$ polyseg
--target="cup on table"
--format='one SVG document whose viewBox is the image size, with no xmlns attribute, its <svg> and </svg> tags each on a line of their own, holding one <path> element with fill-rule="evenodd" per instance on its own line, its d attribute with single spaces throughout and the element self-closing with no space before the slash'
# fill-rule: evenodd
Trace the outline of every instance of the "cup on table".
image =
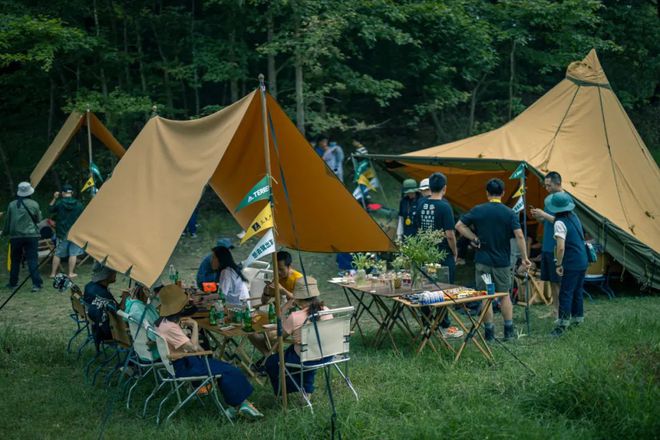
<svg viewBox="0 0 660 440">
<path fill-rule="evenodd" d="M 486 285 L 486 290 L 488 295 L 494 295 L 495 293 L 495 285 L 494 283 L 490 283 Z"/>
</svg>

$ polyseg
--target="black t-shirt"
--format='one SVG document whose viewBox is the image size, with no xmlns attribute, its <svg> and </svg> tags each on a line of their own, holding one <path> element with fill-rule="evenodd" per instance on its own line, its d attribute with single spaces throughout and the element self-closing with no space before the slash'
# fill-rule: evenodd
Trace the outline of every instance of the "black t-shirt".
<svg viewBox="0 0 660 440">
<path fill-rule="evenodd" d="M 414 224 L 413 224 L 417 209 L 419 197 L 417 194 L 415 198 L 411 199 L 405 196 L 400 200 L 399 214 L 403 219 L 403 236 L 409 236 L 414 235 L 416 231 Z"/>
<path fill-rule="evenodd" d="M 426 198 L 422 198 L 418 204 L 417 212 L 414 223 L 416 230 L 427 229 L 449 231 L 454 231 L 455 225 L 453 211 L 448 201 L 444 199 L 437 200 Z M 448 255 L 452 254 L 446 239 L 440 244 L 440 249 L 448 251 Z"/>
<path fill-rule="evenodd" d="M 510 267 L 510 241 L 514 236 L 514 231 L 521 228 L 518 217 L 509 207 L 498 202 L 488 202 L 474 207 L 460 218 L 461 222 L 467 226 L 474 226 L 481 243 L 480 249 L 476 249 L 475 262 L 493 267 Z"/>
</svg>

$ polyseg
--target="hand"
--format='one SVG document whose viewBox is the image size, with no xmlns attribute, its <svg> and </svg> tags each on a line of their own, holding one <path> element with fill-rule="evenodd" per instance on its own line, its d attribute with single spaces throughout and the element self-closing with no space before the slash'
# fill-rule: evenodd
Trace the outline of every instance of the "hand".
<svg viewBox="0 0 660 440">
<path fill-rule="evenodd" d="M 481 245 L 480 241 L 478 237 L 477 237 L 469 243 L 473 248 L 477 249 L 480 249 Z"/>
<path fill-rule="evenodd" d="M 527 258 L 525 258 L 522 262 L 527 272 L 532 266 L 532 262 Z"/>
<path fill-rule="evenodd" d="M 556 272 L 559 276 L 563 276 L 564 271 L 563 266 L 557 266 L 556 268 Z"/>
<path fill-rule="evenodd" d="M 530 211 L 531 215 L 537 220 L 542 220 L 543 218 L 543 210 L 542 210 L 538 208 L 531 208 Z"/>
<path fill-rule="evenodd" d="M 60 192 L 56 191 L 55 193 L 54 191 L 53 198 L 54 199 L 58 199 L 60 195 Z"/>
</svg>

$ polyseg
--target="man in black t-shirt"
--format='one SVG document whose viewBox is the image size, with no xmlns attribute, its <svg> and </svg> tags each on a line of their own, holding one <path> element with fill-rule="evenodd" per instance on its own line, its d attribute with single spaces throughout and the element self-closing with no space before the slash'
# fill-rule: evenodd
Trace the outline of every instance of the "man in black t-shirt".
<svg viewBox="0 0 660 440">
<path fill-rule="evenodd" d="M 476 206 L 462 216 L 456 225 L 456 229 L 463 236 L 470 240 L 472 245 L 476 249 L 475 258 L 475 277 L 477 289 L 485 291 L 486 285 L 482 278 L 482 274 L 490 274 L 496 292 L 507 292 L 511 289 L 510 240 L 515 237 L 520 252 L 523 265 L 528 268 L 532 265 L 527 256 L 525 239 L 517 215 L 508 207 L 500 202 L 504 192 L 504 183 L 499 179 L 491 179 L 486 186 L 488 202 Z M 504 320 L 504 338 L 508 340 L 514 338 L 513 316 L 513 309 L 510 297 L 507 295 L 501 299 L 501 309 Z M 485 321 L 485 333 L 487 342 L 495 339 L 495 331 L 492 308 L 486 312 Z M 476 233 L 469 229 L 474 225 Z"/>
</svg>

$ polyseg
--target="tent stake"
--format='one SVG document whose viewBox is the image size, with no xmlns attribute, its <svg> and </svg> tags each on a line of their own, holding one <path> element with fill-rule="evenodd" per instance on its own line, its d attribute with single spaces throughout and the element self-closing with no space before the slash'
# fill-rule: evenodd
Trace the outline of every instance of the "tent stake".
<svg viewBox="0 0 660 440">
<path fill-rule="evenodd" d="M 277 262 L 277 253 L 272 253 L 273 275 L 273 281 L 275 301 L 275 307 L 277 319 L 277 341 L 279 361 L 279 388 L 282 398 L 283 410 L 287 410 L 287 397 L 284 356 L 282 327 L 281 310 L 281 302 L 279 290 L 279 278 Z M 266 174 L 270 180 L 271 171 L 270 150 L 268 132 L 267 116 L 265 79 L 263 74 L 258 74 L 261 102 L 263 127 L 264 151 Z M 272 200 L 273 194 L 272 189 L 269 202 L 271 206 L 271 211 L 274 217 L 275 206 Z M 273 228 L 274 232 L 273 236 L 276 246 L 276 225 L 273 218 Z M 269 180 L 269 186 L 271 185 Z"/>
</svg>

